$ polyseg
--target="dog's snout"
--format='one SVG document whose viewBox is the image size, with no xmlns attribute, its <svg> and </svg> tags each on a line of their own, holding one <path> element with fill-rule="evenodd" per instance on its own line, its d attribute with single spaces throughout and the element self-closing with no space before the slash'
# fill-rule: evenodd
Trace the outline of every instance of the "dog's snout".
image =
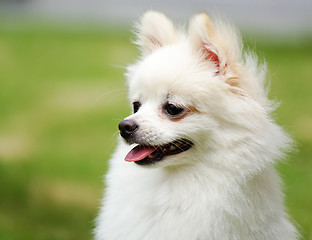
<svg viewBox="0 0 312 240">
<path fill-rule="evenodd" d="M 132 120 L 123 120 L 123 121 L 119 123 L 119 128 L 121 136 L 126 139 L 130 137 L 138 128 L 138 126 L 136 122 Z"/>
</svg>

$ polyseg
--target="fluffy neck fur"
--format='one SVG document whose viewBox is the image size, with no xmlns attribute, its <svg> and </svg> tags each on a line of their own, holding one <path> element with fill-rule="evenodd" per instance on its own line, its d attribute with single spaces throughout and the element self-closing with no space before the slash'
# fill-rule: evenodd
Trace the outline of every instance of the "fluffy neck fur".
<svg viewBox="0 0 312 240">
<path fill-rule="evenodd" d="M 226 240 L 241 239 L 256 240 L 285 240 L 296 239 L 296 231 L 284 212 L 279 178 L 270 164 L 255 173 L 243 176 L 235 174 L 235 171 L 229 171 L 213 167 L 195 159 L 199 156 L 194 156 L 195 163 L 191 166 L 148 169 L 115 161 L 120 158 L 119 152 L 128 152 L 129 147 L 121 144 L 118 151 L 113 159 L 112 168 L 109 172 L 106 179 L 109 186 L 106 193 L 106 199 L 102 213 L 99 217 L 101 223 L 97 231 L 97 239 L 173 239 L 186 240 L 193 239 Z M 214 155 L 214 162 L 223 161 L 226 154 L 219 152 Z M 237 146 L 231 149 L 226 152 L 236 151 Z"/>
</svg>

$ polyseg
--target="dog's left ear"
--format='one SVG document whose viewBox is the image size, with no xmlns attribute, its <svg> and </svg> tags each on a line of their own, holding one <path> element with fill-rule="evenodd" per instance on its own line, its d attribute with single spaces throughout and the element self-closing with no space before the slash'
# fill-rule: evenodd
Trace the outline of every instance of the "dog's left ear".
<svg viewBox="0 0 312 240">
<path fill-rule="evenodd" d="M 143 16 L 140 22 L 137 27 L 137 39 L 135 43 L 140 46 L 142 51 L 143 55 L 147 55 L 151 53 L 155 50 L 164 46 L 172 44 L 179 40 L 179 33 L 177 33 L 171 20 L 167 18 L 164 14 L 154 11 L 147 11 Z"/>
<path fill-rule="evenodd" d="M 201 13 L 192 18 L 190 22 L 189 29 L 189 39 L 193 48 L 196 52 L 200 52 L 203 57 L 204 61 L 210 61 L 214 63 L 216 68 L 216 74 L 223 75 L 228 72 L 232 70 L 231 68 L 235 68 L 235 64 L 237 63 L 240 56 L 240 44 L 235 29 L 231 27 L 224 23 L 216 28 L 209 16 L 205 13 Z"/>
</svg>

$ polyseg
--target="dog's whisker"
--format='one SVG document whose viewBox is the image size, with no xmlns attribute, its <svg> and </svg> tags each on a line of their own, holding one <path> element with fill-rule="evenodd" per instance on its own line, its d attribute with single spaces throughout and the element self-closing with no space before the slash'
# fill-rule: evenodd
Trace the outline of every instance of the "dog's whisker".
<svg viewBox="0 0 312 240">
<path fill-rule="evenodd" d="M 113 134 L 114 138 L 116 135 L 119 135 L 119 131 L 117 129 Z"/>
<path fill-rule="evenodd" d="M 128 68 L 125 66 L 117 65 L 113 64 L 110 64 L 110 66 L 121 69 L 125 70 Z"/>
<path fill-rule="evenodd" d="M 93 105 L 94 108 L 98 103 L 100 101 L 105 97 L 109 96 L 109 95 L 113 94 L 115 95 L 111 96 L 108 100 L 109 101 L 111 101 L 112 97 L 117 97 L 122 95 L 126 95 L 127 94 L 127 90 L 123 88 L 121 88 L 119 89 L 110 90 L 110 91 L 104 93 L 98 97 L 95 101 Z M 119 94 L 115 94 L 114 93 L 118 92 L 119 92 Z"/>
</svg>

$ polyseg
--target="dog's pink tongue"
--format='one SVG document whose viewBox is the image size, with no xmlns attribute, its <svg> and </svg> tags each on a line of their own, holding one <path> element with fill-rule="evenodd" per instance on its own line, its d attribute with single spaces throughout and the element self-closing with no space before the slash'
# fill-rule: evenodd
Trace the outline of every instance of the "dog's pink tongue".
<svg viewBox="0 0 312 240">
<path fill-rule="evenodd" d="M 157 149 L 153 147 L 150 147 L 136 146 L 126 155 L 125 160 L 126 161 L 130 162 L 139 161 L 143 159 L 152 153 Z"/>
</svg>

